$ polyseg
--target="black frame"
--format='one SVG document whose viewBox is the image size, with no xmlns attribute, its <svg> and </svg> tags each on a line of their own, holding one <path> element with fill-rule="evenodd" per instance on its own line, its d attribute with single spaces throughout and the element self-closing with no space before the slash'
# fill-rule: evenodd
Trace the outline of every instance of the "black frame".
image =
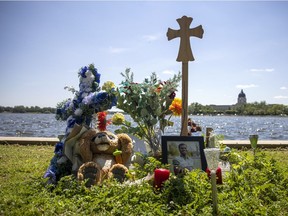
<svg viewBox="0 0 288 216">
<path fill-rule="evenodd" d="M 204 149 L 204 137 L 202 136 L 162 136 L 162 162 L 165 164 L 170 164 L 170 170 L 173 174 L 174 173 L 172 161 L 173 158 L 179 156 L 178 146 L 180 143 L 184 143 L 188 146 L 187 147 L 189 153 L 195 154 L 195 155 L 191 157 L 194 158 L 196 163 L 195 162 L 196 166 L 195 169 L 198 168 L 204 170 L 202 171 L 206 171 L 207 165 L 206 156 L 205 158 Z"/>
</svg>

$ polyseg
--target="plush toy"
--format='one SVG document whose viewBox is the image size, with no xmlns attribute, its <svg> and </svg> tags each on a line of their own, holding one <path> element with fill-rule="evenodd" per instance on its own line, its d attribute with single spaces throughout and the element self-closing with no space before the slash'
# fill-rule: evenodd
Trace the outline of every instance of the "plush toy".
<svg viewBox="0 0 288 216">
<path fill-rule="evenodd" d="M 83 134 L 78 141 L 75 146 L 77 153 L 73 155 L 76 157 L 81 158 L 83 163 L 80 167 L 78 171 L 77 176 L 79 180 L 87 180 L 86 184 L 89 188 L 92 184 L 93 185 L 101 183 L 104 179 L 113 177 L 122 182 L 123 182 L 125 178 L 125 174 L 128 172 L 128 168 L 133 149 L 132 139 L 126 134 L 120 134 L 116 135 L 111 132 L 107 131 L 102 131 L 98 132 L 94 129 L 90 129 Z"/>
</svg>

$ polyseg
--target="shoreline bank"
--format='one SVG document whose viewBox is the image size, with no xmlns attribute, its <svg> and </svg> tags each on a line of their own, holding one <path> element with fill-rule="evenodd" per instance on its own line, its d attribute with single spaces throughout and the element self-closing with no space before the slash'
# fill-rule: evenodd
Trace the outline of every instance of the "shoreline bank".
<svg viewBox="0 0 288 216">
<path fill-rule="evenodd" d="M 46 137 L 0 137 L 0 144 L 4 144 L 11 145 L 9 144 L 27 145 L 55 145 L 58 141 L 59 143 L 59 138 L 55 137 L 56 138 Z"/>
<path fill-rule="evenodd" d="M 22 145 L 55 145 L 58 141 L 59 143 L 59 138 L 55 137 L 4 137 L 0 137 L 0 144 L 9 145 L 15 144 Z M 258 147 L 263 148 L 288 148 L 288 140 L 259 140 L 258 143 Z M 248 140 L 223 140 L 219 142 L 222 143 L 227 146 L 231 148 L 235 148 L 240 149 L 245 147 L 246 148 L 251 148 L 250 141 Z"/>
</svg>

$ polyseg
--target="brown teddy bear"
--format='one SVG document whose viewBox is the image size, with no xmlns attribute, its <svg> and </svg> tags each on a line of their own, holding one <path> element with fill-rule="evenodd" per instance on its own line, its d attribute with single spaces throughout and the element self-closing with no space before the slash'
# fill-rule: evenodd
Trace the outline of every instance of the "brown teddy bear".
<svg viewBox="0 0 288 216">
<path fill-rule="evenodd" d="M 128 167 L 132 153 L 133 149 L 132 139 L 126 134 L 120 134 L 116 135 L 111 132 L 107 131 L 102 131 L 98 132 L 94 129 L 90 129 L 82 135 L 77 143 L 78 153 L 81 157 L 83 163 L 80 167 L 78 171 L 77 176 L 79 180 L 86 180 L 87 178 L 86 186 L 91 187 L 89 186 L 101 183 L 104 179 L 113 177 L 122 182 L 124 181 L 125 175 L 128 171 Z"/>
</svg>

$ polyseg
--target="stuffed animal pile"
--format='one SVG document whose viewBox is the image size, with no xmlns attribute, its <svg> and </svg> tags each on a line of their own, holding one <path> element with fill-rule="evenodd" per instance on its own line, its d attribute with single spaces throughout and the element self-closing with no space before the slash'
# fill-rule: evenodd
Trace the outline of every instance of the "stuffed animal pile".
<svg viewBox="0 0 288 216">
<path fill-rule="evenodd" d="M 83 126 L 83 127 L 76 124 L 70 135 L 64 143 L 64 148 L 59 148 L 59 143 L 58 146 L 59 151 L 55 151 L 55 155 L 52 159 L 49 167 L 45 175 L 50 178 L 51 183 L 55 183 L 59 178 L 65 174 L 69 174 L 69 168 L 71 169 L 70 173 L 74 174 L 81 181 L 86 181 L 86 186 L 88 187 L 99 184 L 105 179 L 115 177 L 119 182 L 123 182 L 129 166 L 131 162 L 131 158 L 133 149 L 132 139 L 126 134 L 119 134 L 115 135 L 114 133 L 107 131 L 98 131 L 95 129 L 88 129 Z M 66 167 L 66 170 L 60 170 L 61 167 Z M 53 175 L 54 172 L 57 176 Z M 63 149 L 63 153 L 60 151 Z"/>
</svg>

